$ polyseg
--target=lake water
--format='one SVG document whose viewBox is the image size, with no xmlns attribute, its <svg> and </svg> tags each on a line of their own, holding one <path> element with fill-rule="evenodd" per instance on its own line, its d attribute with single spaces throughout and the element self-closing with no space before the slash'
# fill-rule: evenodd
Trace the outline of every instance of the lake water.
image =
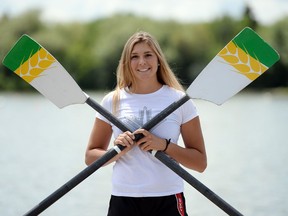
<svg viewBox="0 0 288 216">
<path fill-rule="evenodd" d="M 203 133 L 205 137 L 208 159 L 208 168 L 204 173 L 200 174 L 190 170 L 191 174 L 231 205 L 245 215 L 258 216 L 288 216 L 288 167 L 288 132 L 287 128 L 288 116 L 288 96 L 283 94 L 266 93 L 249 93 L 239 94 L 231 99 L 222 106 L 218 106 L 205 101 L 195 100 L 201 118 Z M 38 93 L 31 94 L 23 93 L 0 93 L 0 216 L 11 216 L 22 215 L 29 210 L 85 168 L 84 159 L 84 153 L 95 115 L 95 111 L 87 105 L 75 105 L 60 109 Z M 98 170 L 84 181 L 46 210 L 40 215 L 53 216 L 63 215 L 76 216 L 98 216 L 106 215 L 111 189 L 110 183 L 112 168 L 112 164 Z M 187 206 L 189 215 L 202 216 L 220 216 L 226 214 L 191 186 L 186 183 L 185 190 Z M 103 93 L 91 93 L 91 97 L 99 102 L 104 95 Z"/>
</svg>

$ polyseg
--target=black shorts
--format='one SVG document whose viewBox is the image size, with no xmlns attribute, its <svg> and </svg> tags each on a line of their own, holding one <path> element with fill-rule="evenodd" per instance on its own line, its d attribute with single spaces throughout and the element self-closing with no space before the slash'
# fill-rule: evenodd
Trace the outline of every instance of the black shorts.
<svg viewBox="0 0 288 216">
<path fill-rule="evenodd" d="M 108 216 L 189 216 L 186 212 L 185 198 L 182 192 L 174 195 L 158 197 L 133 197 L 111 196 L 109 205 Z"/>
</svg>

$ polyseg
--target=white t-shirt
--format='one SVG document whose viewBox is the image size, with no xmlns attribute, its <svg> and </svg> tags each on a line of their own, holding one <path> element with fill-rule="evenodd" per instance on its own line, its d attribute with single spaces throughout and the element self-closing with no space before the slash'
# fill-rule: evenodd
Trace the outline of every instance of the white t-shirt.
<svg viewBox="0 0 288 216">
<path fill-rule="evenodd" d="M 164 196 L 183 192 L 183 180 L 169 168 L 156 158 L 152 156 L 149 152 L 142 151 L 137 145 L 117 160 L 113 168 L 112 183 L 112 195 L 119 196 L 141 197 Z M 120 101 L 117 116 L 128 128 L 135 130 L 139 128 L 148 121 L 168 106 L 183 97 L 185 93 L 174 89 L 164 85 L 162 88 L 155 92 L 148 94 L 133 94 L 122 89 L 120 95 Z M 161 138 L 171 139 L 171 142 L 177 143 L 180 135 L 180 126 L 184 123 L 192 119 L 198 115 L 192 100 L 189 100 L 149 131 Z M 104 97 L 102 104 L 106 109 L 112 113 L 112 92 Z M 116 126 L 112 125 L 114 138 L 116 138 L 121 132 Z M 99 114 L 96 117 L 110 124 L 108 120 Z"/>
</svg>

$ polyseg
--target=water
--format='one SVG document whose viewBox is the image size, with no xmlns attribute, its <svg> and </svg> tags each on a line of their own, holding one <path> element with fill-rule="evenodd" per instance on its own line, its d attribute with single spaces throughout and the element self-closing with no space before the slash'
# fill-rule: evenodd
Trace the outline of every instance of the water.
<svg viewBox="0 0 288 216">
<path fill-rule="evenodd" d="M 208 158 L 208 168 L 204 173 L 200 174 L 190 170 L 190 173 L 228 203 L 245 215 L 262 216 L 288 216 L 288 186 L 288 168 L 284 165 L 288 164 L 287 130 L 288 112 L 288 95 L 265 93 L 241 94 L 234 97 L 220 107 L 203 101 L 195 101 L 199 111 L 206 143 Z M 39 94 L 9 93 L 0 93 L 0 215 L 7 216 L 23 215 L 41 201 L 85 168 L 84 159 L 84 154 L 90 131 L 94 121 L 95 111 L 87 105 L 75 105 L 60 109 Z M 45 216 L 56 216 L 60 215 L 79 216 L 106 215 L 111 189 L 110 183 L 112 166 L 110 165 L 98 170 L 92 175 L 41 214 Z M 204 216 L 220 216 L 226 214 L 190 185 L 186 184 L 185 191 L 187 206 L 189 215 Z M 90 95 L 98 101 L 103 97 L 104 93 L 94 94 Z"/>
</svg>

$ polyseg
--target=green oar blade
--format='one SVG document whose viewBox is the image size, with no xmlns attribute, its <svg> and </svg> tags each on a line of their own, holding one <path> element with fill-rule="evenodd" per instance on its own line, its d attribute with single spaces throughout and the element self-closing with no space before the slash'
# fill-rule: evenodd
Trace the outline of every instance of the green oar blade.
<svg viewBox="0 0 288 216">
<path fill-rule="evenodd" d="M 42 46 L 26 35 L 23 35 L 16 43 L 5 57 L 3 63 L 6 67 L 13 71 L 56 105 L 60 108 L 73 104 L 85 103 L 87 98 L 78 85 L 70 75 L 56 59 L 46 50 Z"/>
<path fill-rule="evenodd" d="M 240 91 L 256 79 L 275 63 L 280 59 L 279 54 L 255 32 L 251 28 L 246 27 L 220 51 L 196 78 L 187 90 L 187 94 L 192 98 L 204 99 L 214 103 L 220 105 Z"/>
</svg>

